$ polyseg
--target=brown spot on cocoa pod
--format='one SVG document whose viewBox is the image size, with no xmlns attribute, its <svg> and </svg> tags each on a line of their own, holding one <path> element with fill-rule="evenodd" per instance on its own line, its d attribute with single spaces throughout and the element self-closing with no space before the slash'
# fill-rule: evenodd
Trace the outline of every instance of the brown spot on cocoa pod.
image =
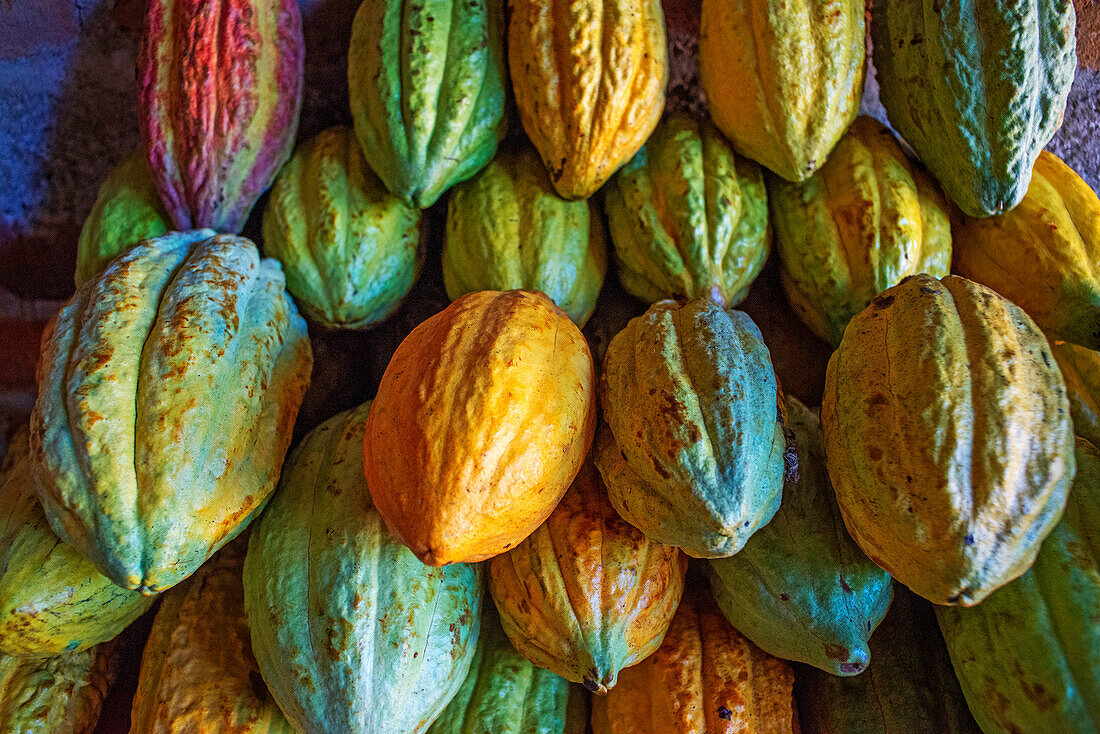
<svg viewBox="0 0 1100 734">
<path fill-rule="evenodd" d="M 879 296 L 872 301 L 872 307 L 876 310 L 881 310 L 887 308 L 894 302 L 894 298 L 893 294 L 888 296 Z"/>
<path fill-rule="evenodd" d="M 824 646 L 825 653 L 828 658 L 839 661 L 846 661 L 850 655 L 850 651 L 844 646 L 832 643 L 829 643 Z"/>
</svg>

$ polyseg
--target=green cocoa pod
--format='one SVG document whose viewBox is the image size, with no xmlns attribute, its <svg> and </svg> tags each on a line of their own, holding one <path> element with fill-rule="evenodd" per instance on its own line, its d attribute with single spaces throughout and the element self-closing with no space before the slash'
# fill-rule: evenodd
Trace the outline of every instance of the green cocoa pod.
<svg viewBox="0 0 1100 734">
<path fill-rule="evenodd" d="M 707 571 L 715 600 L 732 625 L 766 652 L 777 657 L 807 663 L 835 675 L 853 675 L 864 671 L 870 657 L 869 638 L 886 613 L 892 598 L 890 576 L 867 558 L 846 532 L 829 480 L 819 417 L 794 398 L 787 397 L 788 429 L 793 433 L 799 471 L 785 482 L 781 506 L 771 521 L 752 536 L 741 551 L 732 557 L 709 561 Z"/>
<path fill-rule="evenodd" d="M 850 319 L 864 309 L 875 296 L 909 276 L 924 272 L 940 279 L 950 272 L 952 256 L 951 231 L 945 201 L 933 180 L 920 166 L 910 161 L 888 128 L 863 115 L 854 122 L 821 169 L 803 183 L 791 183 L 777 177 L 767 179 L 784 290 L 794 310 L 817 336 L 837 346 Z"/>
<path fill-rule="evenodd" d="M 392 193 L 420 208 L 428 208 L 451 186 L 470 177 L 490 160 L 505 129 L 504 105 L 506 80 L 503 51 L 503 6 L 501 2 L 440 0 L 381 0 L 361 3 L 354 20 L 348 60 L 350 103 L 356 133 L 368 162 Z"/>
<path fill-rule="evenodd" d="M 119 665 L 119 646 L 112 640 L 86 650 L 43 659 L 21 658 L 0 654 L 0 731 L 10 734 L 90 734 L 95 731 L 105 697 L 116 677 Z"/>
<path fill-rule="evenodd" d="M 678 114 L 661 123 L 642 149 L 612 177 L 604 200 L 620 279 L 627 291 L 649 303 L 668 298 L 684 301 L 707 296 L 720 305 L 733 306 L 740 302 L 763 267 L 770 249 L 767 196 L 760 165 L 737 155 L 715 127 Z"/>
<path fill-rule="evenodd" d="M 937 607 L 936 612 L 953 666 L 975 719 L 985 734 L 1015 734 L 1019 732 L 1057 732 L 1061 734 L 1084 734 L 1100 731 L 1100 451 L 1079 437 L 1076 444 L 1077 472 L 1062 519 L 1044 542 L 1030 571 L 988 596 L 981 604 L 971 608 Z"/>
<path fill-rule="evenodd" d="M 0 478 L 0 552 L 0 654 L 27 657 L 49 657 L 83 651 L 112 639 L 152 605 L 154 598 L 115 585 L 72 547 L 60 541 L 50 527 L 35 495 L 31 479 L 27 432 L 20 429 L 12 439 Z"/>
<path fill-rule="evenodd" d="M 276 178 L 263 219 L 264 253 L 279 260 L 285 272 L 287 288 L 308 318 L 325 326 L 340 328 L 367 328 L 390 316 L 399 306 L 417 278 L 422 260 L 419 233 L 420 212 L 389 193 L 367 164 L 351 129 L 336 126 L 301 144 Z"/>
<path fill-rule="evenodd" d="M 275 498 L 251 535 L 244 570 L 245 601 L 256 660 L 273 696 L 296 730 L 308 734 L 414 734 L 427 731 L 465 680 L 477 646 L 482 600 L 482 579 L 480 566 L 458 563 L 442 567 L 426 566 L 390 534 L 371 500 L 363 474 L 363 431 L 370 403 L 333 417 L 306 436 L 287 462 Z"/>
<path fill-rule="evenodd" d="M 736 554 L 752 534 L 769 521 L 780 505 L 787 444 L 778 414 L 776 381 L 767 349 L 755 324 L 744 312 L 725 311 L 707 299 L 696 299 L 681 307 L 671 301 L 659 301 L 612 339 L 605 356 L 601 390 L 604 420 L 598 429 L 594 458 L 607 487 L 610 500 L 621 516 L 657 543 L 677 546 L 692 556 L 710 558 Z"/>
<path fill-rule="evenodd" d="M 258 515 L 274 489 L 311 370 L 312 356 L 305 324 L 285 290 L 281 266 L 272 259 L 262 259 L 254 244 L 246 238 L 198 230 L 145 240 L 113 260 L 100 275 L 84 284 L 65 304 L 43 334 L 39 392 L 31 418 L 31 457 L 36 489 L 51 528 L 119 586 L 153 595 L 186 578 Z"/>
<path fill-rule="evenodd" d="M 536 151 L 528 146 L 516 152 L 503 152 L 472 179 L 456 186 L 449 202 L 442 267 L 447 294 L 453 300 L 471 291 L 525 289 L 545 292 L 579 326 L 583 326 L 593 312 L 606 273 L 606 248 L 601 220 L 587 200 L 569 202 L 559 197 L 549 181 Z"/>
<path fill-rule="evenodd" d="M 1095 446 L 1100 446 L 1100 352 L 1072 344 L 1051 340 L 1051 347 L 1066 384 L 1075 434 L 1087 440 Z"/>
<path fill-rule="evenodd" d="M 798 669 L 795 689 L 803 734 L 910 734 L 916 732 L 943 734 L 979 734 L 979 729 L 969 711 L 958 682 L 950 667 L 950 661 L 930 604 L 897 583 L 890 611 L 871 637 L 871 660 L 866 670 L 858 676 L 840 677 L 809 667 Z"/>
<path fill-rule="evenodd" d="M 568 681 L 549 671 L 538 667 L 515 651 L 502 629 L 493 605 L 486 604 L 479 641 L 469 674 L 447 707 L 428 730 L 428 734 L 564 734 L 567 706 L 570 694 Z"/>
<path fill-rule="evenodd" d="M 159 236 L 172 229 L 169 216 L 160 198 L 148 160 L 143 150 L 139 149 L 113 168 L 100 188 L 94 205 L 83 225 L 78 243 L 75 283 L 78 288 L 99 273 L 108 262 L 119 253 L 142 240 Z"/>
<path fill-rule="evenodd" d="M 1011 210 L 1025 196 L 1037 156 L 1059 127 L 1076 67 L 1074 6 L 1071 0 L 995 0 L 991 2 L 927 0 L 893 0 L 875 5 L 871 27 L 880 97 L 893 127 L 904 137 L 962 211 L 975 218 Z"/>
</svg>

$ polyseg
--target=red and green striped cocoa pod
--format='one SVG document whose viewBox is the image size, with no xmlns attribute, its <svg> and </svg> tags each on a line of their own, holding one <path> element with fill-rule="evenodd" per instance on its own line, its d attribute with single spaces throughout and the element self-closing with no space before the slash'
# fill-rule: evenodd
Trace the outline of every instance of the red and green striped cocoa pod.
<svg viewBox="0 0 1100 734">
<path fill-rule="evenodd" d="M 176 229 L 210 228 L 220 232 L 239 233 L 257 199 L 270 185 L 280 167 L 289 158 L 297 130 L 303 83 L 304 42 L 297 0 L 150 0 L 145 19 L 144 39 L 138 62 L 140 129 L 158 190 Z"/>
</svg>

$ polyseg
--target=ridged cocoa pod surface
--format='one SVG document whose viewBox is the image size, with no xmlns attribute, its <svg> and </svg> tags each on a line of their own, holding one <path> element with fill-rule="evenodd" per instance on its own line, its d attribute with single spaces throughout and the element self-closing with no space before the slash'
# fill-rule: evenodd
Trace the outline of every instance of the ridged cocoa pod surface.
<svg viewBox="0 0 1100 734">
<path fill-rule="evenodd" d="M 543 159 L 555 189 L 566 199 L 588 198 L 639 150 L 656 126 L 664 108 L 665 90 L 669 73 L 663 12 L 660 0 L 509 0 L 508 57 L 514 94 L 522 125 Z"/>
<path fill-rule="evenodd" d="M 290 156 L 297 130 L 302 97 L 305 49 L 298 0 L 150 0 L 146 12 L 143 41 L 138 61 L 139 119 L 142 137 L 159 193 L 176 229 L 211 228 L 218 232 L 239 233 L 255 203 Z"/>
</svg>

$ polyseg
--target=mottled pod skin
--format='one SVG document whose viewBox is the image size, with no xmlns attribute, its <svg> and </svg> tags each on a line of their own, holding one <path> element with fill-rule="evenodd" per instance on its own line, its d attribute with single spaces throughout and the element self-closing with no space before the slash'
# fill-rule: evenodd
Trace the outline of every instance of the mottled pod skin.
<svg viewBox="0 0 1100 734">
<path fill-rule="evenodd" d="M 350 101 L 355 130 L 368 162 L 392 193 L 420 209 L 429 207 L 451 186 L 472 176 L 492 158 L 505 129 L 506 72 L 504 67 L 502 3 L 495 0 L 377 0 L 361 3 L 354 19 L 348 61 Z"/>
<path fill-rule="evenodd" d="M 567 200 L 588 197 L 639 150 L 657 125 L 665 104 L 665 90 L 669 73 L 663 12 L 660 0 L 509 0 L 508 55 L 513 89 L 522 125 L 544 162 L 556 191 Z"/>
<path fill-rule="evenodd" d="M 769 521 L 779 506 L 782 492 L 786 443 L 777 408 L 777 387 L 768 352 L 755 325 L 745 313 L 724 310 L 705 298 L 680 306 L 671 301 L 659 301 L 612 339 L 605 356 L 600 392 L 605 422 L 600 424 L 594 456 L 617 512 L 655 541 L 679 547 L 691 556 L 707 558 L 731 556 L 740 550 L 750 536 Z"/>
<path fill-rule="evenodd" d="M 502 152 L 472 179 L 455 187 L 449 203 L 442 261 L 445 289 L 452 300 L 472 291 L 523 289 L 541 291 L 550 297 L 581 328 L 591 315 L 604 280 L 607 257 L 603 227 L 599 215 L 588 201 L 567 202 L 556 195 L 534 150 L 528 146 L 516 151 Z"/>
<path fill-rule="evenodd" d="M 911 734 L 918 732 L 945 734 L 980 734 L 955 676 L 930 604 L 899 585 L 889 612 L 871 639 L 871 660 L 866 670 L 858 676 L 840 677 L 812 668 L 799 668 L 796 691 L 803 734 Z"/>
<path fill-rule="evenodd" d="M 297 411 L 309 381 L 312 360 L 306 326 L 286 292 L 281 268 L 274 259 L 261 259 L 254 243 L 244 238 L 201 230 L 146 240 L 112 261 L 103 273 L 77 290 L 44 332 L 37 401 L 31 416 L 31 449 L 38 494 L 52 529 L 118 585 L 150 594 L 165 590 L 188 576 L 259 513 L 276 484 Z"/>
<path fill-rule="evenodd" d="M 733 306 L 742 300 L 766 261 L 771 245 L 766 192 L 761 168 L 754 162 L 738 156 L 713 125 L 678 114 L 661 123 L 642 149 L 614 175 L 606 190 L 605 203 L 619 277 L 627 291 L 649 303 L 668 298 L 684 301 L 707 296 L 720 305 Z"/>
<path fill-rule="evenodd" d="M 389 193 L 368 165 L 351 128 L 337 127 L 326 130 L 301 145 L 276 177 L 263 218 L 264 252 L 282 263 L 290 293 L 308 318 L 330 328 L 367 328 L 390 316 L 399 306 L 417 278 L 422 260 L 419 226 L 420 212 Z"/>
<path fill-rule="evenodd" d="M 982 219 L 960 216 L 954 221 L 953 231 L 957 242 L 954 267 L 958 274 L 986 285 L 1022 308 L 1048 335 L 1093 349 L 1100 349 L 1100 197 L 1071 169 L 1052 153 L 1043 150 L 1036 161 L 1026 195 L 1014 209 L 1001 215 Z"/>
<path fill-rule="evenodd" d="M 467 294 L 416 327 L 399 346 L 384 373 L 365 429 L 364 470 L 374 503 L 391 531 L 424 562 L 433 565 L 486 560 L 513 547 L 534 531 L 547 518 L 576 475 L 591 445 L 595 421 L 594 368 L 586 340 L 572 321 L 542 293 L 518 290 L 505 292 L 483 291 Z"/>
<path fill-rule="evenodd" d="M 158 189 L 176 229 L 211 228 L 219 232 L 238 233 L 254 205 L 291 154 L 297 130 L 303 83 L 304 42 L 297 0 L 150 0 L 146 12 L 143 42 L 138 61 L 139 117 L 141 133 Z"/>
<path fill-rule="evenodd" d="M 821 414 L 829 472 L 846 528 L 867 555 L 896 579 L 933 603 L 972 606 L 1029 568 L 1043 540 L 1059 520 L 1074 473 L 1073 433 L 1064 383 L 1045 338 L 1024 311 L 985 287 L 954 275 L 937 279 L 918 274 L 885 291 L 850 322 L 840 345 L 829 361 Z"/>
<path fill-rule="evenodd" d="M 83 225 L 77 247 L 77 264 L 74 279 L 77 287 L 96 276 L 114 256 L 141 240 L 162 235 L 171 229 L 171 221 L 160 198 L 148 160 L 143 150 L 137 150 L 112 169 L 99 189 L 95 203 Z"/>
<path fill-rule="evenodd" d="M 1100 452 L 1088 442 L 1077 439 L 1077 474 L 1062 520 L 1044 542 L 1032 568 L 1021 577 L 997 591 L 974 609 L 938 608 L 937 614 L 958 679 L 974 716 L 986 734 L 1013 734 L 1017 732 L 1051 732 L 1085 734 L 1100 730 Z"/>
<path fill-rule="evenodd" d="M 81 651 L 112 639 L 153 604 L 153 598 L 119 587 L 102 574 L 75 549 L 59 540 L 50 527 L 35 495 L 31 477 L 27 433 L 21 429 L 13 438 L 0 475 L 0 636 L 0 654 L 24 657 L 46 657 Z"/>
<path fill-rule="evenodd" d="M 682 596 L 687 560 L 676 548 L 655 543 L 618 516 L 608 500 L 596 469 L 586 461 L 570 489 L 544 524 L 515 548 L 491 561 L 489 587 L 507 635 L 517 650 L 536 664 L 602 695 L 615 686 L 621 670 L 646 658 L 659 646 Z"/>
<path fill-rule="evenodd" d="M 886 613 L 893 597 L 891 576 L 868 559 L 846 532 L 828 478 L 819 418 L 794 398 L 787 397 L 788 429 L 792 432 L 798 461 L 798 473 L 785 482 L 782 504 L 771 521 L 752 536 L 741 551 L 732 557 L 711 560 L 706 567 L 715 599 L 727 618 L 739 631 L 771 655 L 807 663 L 837 676 L 855 675 L 866 669 L 870 657 L 869 638 Z"/>
<path fill-rule="evenodd" d="M 698 591 L 685 595 L 660 648 L 640 664 L 623 672 L 619 686 L 605 697 L 594 698 L 591 724 L 595 734 L 790 734 L 798 731 L 792 692 L 794 676 L 788 663 L 765 653 L 733 629 L 706 593 Z"/>
<path fill-rule="evenodd" d="M 12 734 L 89 734 L 95 731 L 104 700 L 117 675 L 119 664 L 119 646 L 113 641 L 98 645 L 87 650 L 41 659 L 15 657 L 0 654 L 0 731 Z"/>
<path fill-rule="evenodd" d="M 712 118 L 736 149 L 789 181 L 804 181 L 819 168 L 858 113 L 865 72 L 865 0 L 765 0 L 761 2 L 703 0 L 699 41 L 700 77 Z"/>
<path fill-rule="evenodd" d="M 769 196 L 783 288 L 793 309 L 815 334 L 836 347 L 849 320 L 866 307 L 875 296 L 904 278 L 921 272 L 940 278 L 951 272 L 952 240 L 946 202 L 931 176 L 908 158 L 889 129 L 871 117 L 861 116 L 853 123 L 823 167 L 803 183 L 791 183 L 774 177 L 769 180 Z"/>
<path fill-rule="evenodd" d="M 567 708 L 571 687 L 567 681 L 550 671 L 535 665 L 515 651 L 502 630 L 493 605 L 486 604 L 477 650 L 470 671 L 458 692 L 428 730 L 428 734 L 561 734 L 565 733 Z"/>
<path fill-rule="evenodd" d="M 438 569 L 423 564 L 387 531 L 382 518 L 372 505 L 361 471 L 362 433 L 370 403 L 334 416 L 306 436 L 288 461 L 275 498 L 250 537 L 244 572 L 245 601 L 255 656 L 265 681 L 295 730 L 301 734 L 421 734 L 438 717 L 466 678 L 478 644 L 483 581 L 480 567 L 461 563 Z"/>
<path fill-rule="evenodd" d="M 1095 446 L 1100 446 L 1100 352 L 1062 342 L 1053 341 L 1051 347 L 1066 384 L 1075 434 L 1086 439 Z"/>
<path fill-rule="evenodd" d="M 140 674 L 131 712 L 130 734 L 295 734 L 263 683 L 254 655 L 245 614 L 242 574 L 246 545 L 243 537 L 227 545 L 189 579 L 164 595 L 143 653 Z"/>
<path fill-rule="evenodd" d="M 875 5 L 871 27 L 879 94 L 892 126 L 903 136 L 933 173 L 951 199 L 967 214 L 976 218 L 1012 210 L 1026 193 L 1035 159 L 1060 125 L 1076 67 L 1075 12 L 1072 0 L 954 0 L 898 0 Z"/>
</svg>

